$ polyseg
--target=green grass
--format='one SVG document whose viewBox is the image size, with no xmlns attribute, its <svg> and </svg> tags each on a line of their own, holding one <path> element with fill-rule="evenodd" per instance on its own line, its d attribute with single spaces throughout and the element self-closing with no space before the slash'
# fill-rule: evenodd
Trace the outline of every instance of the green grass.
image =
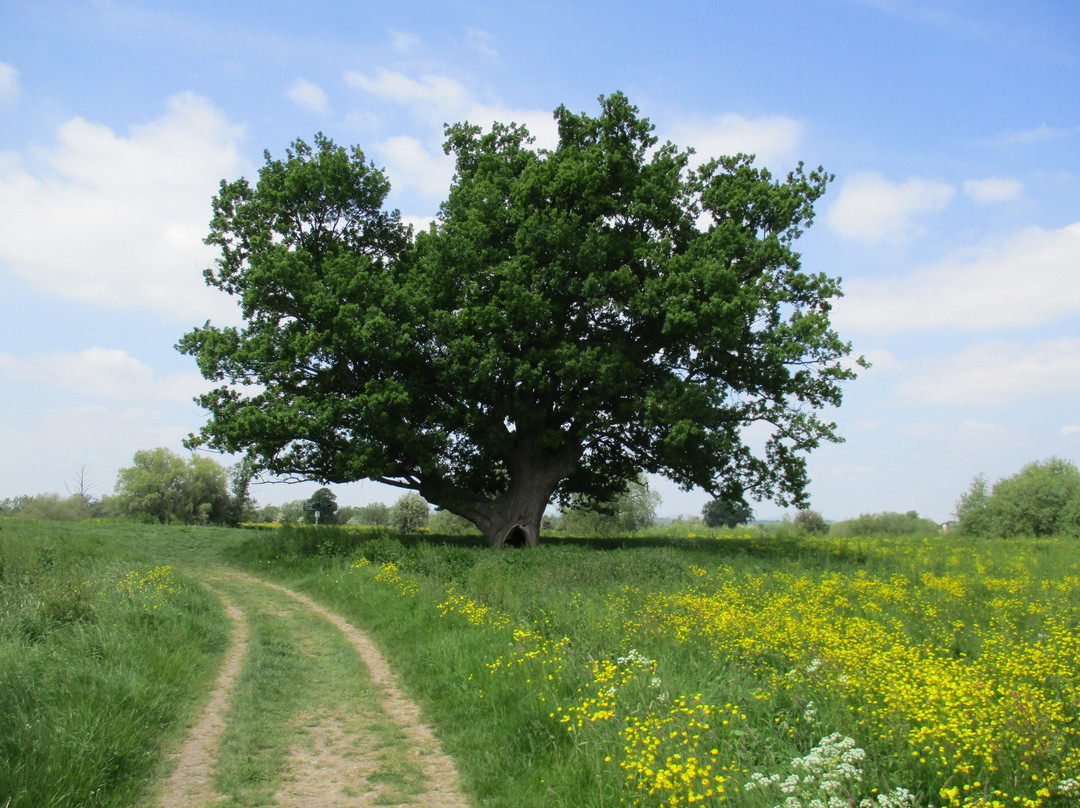
<svg viewBox="0 0 1080 808">
<path fill-rule="evenodd" d="M 147 526 L 0 522 L 0 805 L 131 805 L 139 804 L 162 769 L 161 755 L 196 710 L 221 658 L 226 627 L 219 603 L 201 577 L 251 614 L 251 652 L 237 691 L 218 774 L 218 787 L 234 805 L 266 805 L 288 769 L 288 756 L 330 704 L 358 718 L 348 732 L 374 740 L 382 755 L 371 778 L 387 803 L 406 801 L 421 786 L 404 740 L 382 718 L 345 642 L 323 621 L 296 613 L 281 595 L 221 574 L 223 567 L 242 568 L 309 594 L 372 634 L 460 768 L 464 786 L 477 806 L 607 806 L 617 804 L 729 804 L 760 808 L 784 802 L 776 786 L 746 789 L 752 774 L 792 776 L 800 759 L 834 732 L 850 738 L 866 752 L 862 783 L 843 785 L 853 802 L 903 787 L 924 806 L 1062 808 L 1076 804 L 1071 778 L 1080 772 L 1080 545 L 1068 540 L 985 542 L 950 539 L 811 539 L 746 531 L 720 536 L 551 541 L 532 551 L 491 551 L 469 538 L 409 537 L 318 529 L 255 531 Z M 183 588 L 156 609 L 141 585 L 126 599 L 116 594 L 126 574 L 170 564 Z M 30 787 L 45 782 L 58 784 L 47 794 Z M 646 777 L 647 745 L 656 744 Z M 690 785 L 660 781 L 685 775 Z"/>
<path fill-rule="evenodd" d="M 121 585 L 128 574 L 146 572 L 145 554 L 128 552 L 123 543 L 114 541 L 107 527 L 50 524 L 10 520 L 0 523 L 0 799 L 9 806 L 128 806 L 139 800 L 160 770 L 162 746 L 177 739 L 198 706 L 223 651 L 225 625 L 219 604 L 194 581 L 178 575 L 171 578 L 175 591 L 168 595 Z"/>
<path fill-rule="evenodd" d="M 750 776 L 800 772 L 795 762 L 835 731 L 866 749 L 862 783 L 844 794 L 857 801 L 907 788 L 921 805 L 1072 805 L 1080 698 L 1080 544 L 1073 541 L 974 542 L 939 539 L 813 539 L 745 534 L 721 539 L 551 542 L 534 551 L 494 552 L 460 543 L 430 544 L 384 537 L 359 546 L 345 539 L 338 557 L 326 532 L 313 556 L 266 558 L 256 537 L 237 553 L 257 560 L 253 565 L 323 600 L 375 634 L 453 753 L 478 804 L 495 806 L 643 804 L 690 804 L 693 789 L 664 786 L 662 777 L 680 774 L 678 755 L 695 754 L 699 769 L 709 763 L 713 785 L 726 778 L 724 795 L 715 791 L 704 804 L 772 805 L 784 800 L 777 788 L 746 792 Z M 618 688 L 613 719 L 589 720 L 574 734 L 559 720 L 566 715 L 596 715 L 607 688 L 597 671 L 633 650 L 655 663 Z M 443 615 L 449 585 L 464 603 Z M 646 746 L 655 742 L 659 756 L 646 764 Z M 626 733 L 635 720 L 644 727 L 634 739 Z M 373 563 L 354 569 L 350 562 L 361 555 Z M 1012 693 L 999 709 L 995 692 Z"/>
</svg>

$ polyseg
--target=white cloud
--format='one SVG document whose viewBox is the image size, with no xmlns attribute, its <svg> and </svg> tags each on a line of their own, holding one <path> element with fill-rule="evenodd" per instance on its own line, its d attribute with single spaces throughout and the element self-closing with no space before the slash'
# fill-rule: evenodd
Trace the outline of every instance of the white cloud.
<svg viewBox="0 0 1080 808">
<path fill-rule="evenodd" d="M 416 80 L 402 73 L 380 68 L 373 77 L 358 71 L 351 71 L 344 74 L 347 85 L 383 99 L 402 104 L 417 105 L 438 117 L 444 112 L 466 108 L 472 101 L 471 93 L 464 85 L 448 77 L 426 74 Z"/>
<path fill-rule="evenodd" d="M 19 89 L 18 71 L 11 65 L 6 63 L 0 62 L 0 104 L 14 104 L 19 95 L 20 87 Z"/>
<path fill-rule="evenodd" d="M 401 31 L 390 29 L 389 31 L 391 38 L 391 47 L 396 51 L 403 54 L 409 53 L 418 48 L 421 44 L 422 40 L 420 36 L 414 33 Z"/>
<path fill-rule="evenodd" d="M 80 465 L 84 465 L 94 485 L 92 492 L 96 496 L 112 492 L 118 469 L 131 465 L 134 451 L 162 446 L 182 452 L 182 441 L 192 430 L 192 425 L 178 423 L 175 413 L 167 413 L 161 409 L 131 406 L 108 406 L 97 404 L 77 404 L 28 412 L 25 419 L 0 421 L 0 438 L 8 457 L 19 458 L 19 462 L 0 465 L 0 490 L 6 496 L 64 491 L 66 484 L 76 476 Z"/>
<path fill-rule="evenodd" d="M 512 108 L 481 103 L 466 86 L 449 77 L 429 74 L 414 78 L 399 72 L 380 69 L 373 76 L 354 71 L 345 75 L 347 85 L 389 102 L 407 107 L 415 118 L 430 128 L 431 135 L 426 141 L 410 136 L 395 136 L 384 140 L 376 147 L 385 161 L 395 189 L 413 188 L 428 196 L 443 198 L 453 174 L 453 159 L 442 154 L 443 124 L 465 121 L 487 128 L 496 122 L 523 124 L 534 138 L 537 148 L 553 148 L 558 144 L 557 128 L 550 111 Z"/>
<path fill-rule="evenodd" d="M 944 209 L 956 194 L 954 186 L 938 180 L 919 178 L 912 178 L 900 183 L 892 182 L 876 172 L 864 172 L 855 175 L 842 186 L 836 200 L 826 212 L 826 222 L 836 232 L 843 237 L 872 244 L 902 240 L 917 231 L 916 218 L 918 214 L 937 212 Z"/>
<path fill-rule="evenodd" d="M 473 94 L 469 88 L 452 78 L 431 74 L 413 78 L 403 73 L 381 69 L 373 76 L 355 71 L 346 74 L 345 79 L 347 85 L 388 101 L 410 107 L 415 117 L 438 126 L 438 131 L 432 135 L 442 146 L 442 124 L 465 121 L 487 127 L 496 122 L 524 124 L 536 139 L 537 146 L 547 148 L 557 146 L 557 129 L 550 110 L 520 109 L 482 103 Z"/>
<path fill-rule="evenodd" d="M 222 178 L 233 179 L 248 168 L 237 147 L 243 132 L 202 97 L 184 92 L 169 99 L 164 116 L 132 128 L 125 138 L 102 125 L 75 118 L 59 126 L 55 143 L 40 150 L 37 156 L 47 169 L 38 172 L 24 168 L 25 161 L 10 153 L 0 163 L 0 264 L 39 290 L 62 297 L 117 308 L 150 308 L 179 320 L 234 317 L 234 306 L 224 295 L 205 287 L 200 271 L 213 262 L 215 251 L 202 243 L 211 213 L 210 202 Z"/>
<path fill-rule="evenodd" d="M 436 221 L 436 217 L 426 216 L 402 215 L 402 221 L 406 224 L 412 226 L 414 233 L 428 230 L 431 224 Z"/>
<path fill-rule="evenodd" d="M 0 353 L 0 372 L 15 382 L 55 388 L 76 393 L 83 397 L 136 404 L 143 403 L 189 401 L 196 395 L 210 389 L 212 385 L 196 373 L 176 374 L 158 378 L 150 367 L 124 350 L 93 347 L 77 352 L 41 353 L 22 358 Z"/>
<path fill-rule="evenodd" d="M 990 204 L 1015 200 L 1023 194 L 1024 187 L 1022 183 L 1014 179 L 993 177 L 979 180 L 968 180 L 963 183 L 962 188 L 963 192 L 977 202 L 983 204 Z"/>
<path fill-rule="evenodd" d="M 1034 398 L 1080 394 L 1080 338 L 1061 338 L 1033 343 L 993 341 L 970 346 L 954 356 L 939 359 L 923 360 L 915 373 L 897 384 L 898 392 L 907 399 L 928 403 L 970 406 L 1005 403 Z"/>
<path fill-rule="evenodd" d="M 378 143 L 377 148 L 386 161 L 386 170 L 394 188 L 408 187 L 417 189 L 426 195 L 435 196 L 444 195 L 452 179 L 454 171 L 454 160 L 440 150 L 430 149 L 418 140 L 409 136 L 397 136 Z"/>
<path fill-rule="evenodd" d="M 468 40 L 473 49 L 485 57 L 491 60 L 499 60 L 499 54 L 495 46 L 495 38 L 488 32 L 482 29 L 476 28 L 470 28 L 468 31 Z"/>
<path fill-rule="evenodd" d="M 750 118 L 731 113 L 703 120 L 689 121 L 670 127 L 670 133 L 664 136 L 683 148 L 692 147 L 696 150 L 694 163 L 699 164 L 711 158 L 739 153 L 751 153 L 756 155 L 759 163 L 767 165 L 776 165 L 793 159 L 804 131 L 804 124 L 794 119 L 782 116 L 766 116 Z"/>
<path fill-rule="evenodd" d="M 1068 138 L 1080 132 L 1080 127 L 1052 127 L 1042 123 L 1040 126 L 1025 130 L 1007 132 L 982 143 L 988 146 L 1002 148 L 1017 146 L 1032 146 Z"/>
<path fill-rule="evenodd" d="M 1061 429 L 1061 433 L 1063 436 L 1067 436 L 1075 434 L 1080 434 L 1080 425 L 1067 425 Z"/>
<path fill-rule="evenodd" d="M 291 84 L 286 92 L 287 97 L 299 107 L 315 112 L 326 112 L 329 108 L 328 96 L 320 86 L 299 77 Z"/>
<path fill-rule="evenodd" d="M 1077 269 L 1080 265 L 1080 222 L 1058 230 L 1048 231 L 1032 226 L 1003 238 L 996 237 L 962 253 L 898 277 L 875 280 L 854 279 L 845 283 L 845 297 L 835 303 L 834 320 L 840 329 L 879 333 L 941 329 L 999 329 L 1005 327 L 1025 327 L 1048 323 L 1080 311 L 1080 285 L 1077 281 Z"/>
</svg>

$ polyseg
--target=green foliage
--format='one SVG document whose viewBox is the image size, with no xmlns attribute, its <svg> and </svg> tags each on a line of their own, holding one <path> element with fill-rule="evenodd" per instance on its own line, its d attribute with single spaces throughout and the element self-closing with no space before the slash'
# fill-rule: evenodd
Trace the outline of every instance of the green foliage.
<svg viewBox="0 0 1080 808">
<path fill-rule="evenodd" d="M 251 521 L 264 524 L 275 523 L 280 520 L 282 508 L 276 505 L 267 505 L 257 509 Z"/>
<path fill-rule="evenodd" d="M 342 508 L 339 512 L 341 520 L 350 525 L 365 525 L 381 527 L 390 526 L 390 507 L 382 503 L 372 503 L 364 506 Z"/>
<path fill-rule="evenodd" d="M 525 128 L 497 123 L 488 133 L 466 123 L 446 127 L 447 147 L 457 169 L 438 222 L 412 239 L 397 213 L 383 210 L 390 184 L 357 147 L 347 151 L 319 134 L 312 145 L 297 140 L 282 159 L 267 158 L 254 185 L 243 179 L 221 184 L 207 241 L 221 252 L 206 281 L 238 299 L 246 322 L 239 328 L 202 325 L 180 339 L 179 350 L 196 358 L 203 375 L 221 386 L 199 398 L 211 419 L 190 442 L 247 455 L 258 469 L 332 482 L 369 478 L 417 490 L 427 501 L 472 520 L 495 545 L 514 535 L 535 544 L 544 508 L 553 497 L 565 506 L 576 495 L 607 502 L 644 471 L 717 493 L 743 491 L 784 503 L 804 501 L 806 454 L 824 441 L 838 441 L 834 425 L 815 414 L 841 402 L 840 384 L 856 375 L 842 361 L 851 349 L 830 326 L 831 301 L 840 295 L 838 279 L 803 271 L 793 243 L 813 220 L 813 207 L 831 179 L 822 169 L 806 172 L 801 164 L 780 181 L 743 154 L 690 167 L 690 151 L 657 142 L 652 126 L 620 92 L 601 99 L 597 117 L 556 109 L 560 143 L 553 151 L 536 150 Z M 770 428 L 760 453 L 743 442 L 743 429 L 760 421 Z"/>
<path fill-rule="evenodd" d="M 315 491 L 305 504 L 304 509 L 304 523 L 330 525 L 337 523 L 337 513 L 338 507 L 335 494 L 328 488 L 322 487 Z"/>
<path fill-rule="evenodd" d="M 849 537 L 864 536 L 934 536 L 941 532 L 940 526 L 931 519 L 919 517 L 916 511 L 910 511 L 905 513 L 887 512 L 876 514 L 863 514 L 856 518 L 836 523 L 829 528 L 829 534 L 833 536 Z"/>
<path fill-rule="evenodd" d="M 246 493 L 239 502 L 230 495 L 228 475 L 225 469 L 211 459 L 193 454 L 187 460 L 165 448 L 137 451 L 133 459 L 134 465 L 120 470 L 116 484 L 117 498 L 115 505 L 120 514 L 138 518 L 155 519 L 161 523 L 176 522 L 204 524 L 235 524 L 246 506 Z M 246 492 L 246 483 L 241 488 Z"/>
<path fill-rule="evenodd" d="M 409 492 L 400 497 L 390 509 L 390 525 L 394 530 L 402 532 L 414 532 L 428 526 L 430 508 L 428 503 L 418 494 L 414 492 Z"/>
<path fill-rule="evenodd" d="M 89 503 L 77 493 L 64 498 L 55 493 L 30 496 L 21 496 L 0 502 L 0 516 L 17 516 L 28 519 L 38 519 L 62 521 L 76 521 L 94 516 L 100 509 L 100 503 Z"/>
<path fill-rule="evenodd" d="M 990 488 L 985 477 L 980 475 L 974 479 L 970 489 L 959 498 L 956 511 L 960 530 L 967 535 L 994 538 L 1061 536 L 1080 536 L 1080 471 L 1073 462 L 1057 458 L 1029 463 L 1013 476 L 999 480 Z"/>
<path fill-rule="evenodd" d="M 608 536 L 633 534 L 653 524 L 661 498 L 658 492 L 651 491 L 643 477 L 626 485 L 625 490 L 609 502 L 597 502 L 585 497 L 573 497 L 559 520 L 559 529 L 564 533 L 581 536 Z"/>
<path fill-rule="evenodd" d="M 794 518 L 793 523 L 796 529 L 802 532 L 813 534 L 822 534 L 828 531 L 828 524 L 821 514 L 816 511 L 815 510 L 800 510 Z"/>
<path fill-rule="evenodd" d="M 427 527 L 432 534 L 439 535 L 477 535 L 479 532 L 474 524 L 458 515 L 442 509 L 437 509 L 429 518 Z"/>
<path fill-rule="evenodd" d="M 753 518 L 753 508 L 741 498 L 735 499 L 718 499 L 710 500 L 703 508 L 702 517 L 706 527 L 734 527 L 745 524 Z"/>
<path fill-rule="evenodd" d="M 282 524 L 289 525 L 293 525 L 301 523 L 305 517 L 304 507 L 307 500 L 297 500 L 285 503 L 281 506 L 279 516 Z"/>
</svg>

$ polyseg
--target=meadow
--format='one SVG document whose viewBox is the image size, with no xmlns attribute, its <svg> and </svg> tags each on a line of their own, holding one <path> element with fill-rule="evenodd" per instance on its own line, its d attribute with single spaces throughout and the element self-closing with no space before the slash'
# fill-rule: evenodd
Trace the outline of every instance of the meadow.
<svg viewBox="0 0 1080 808">
<path fill-rule="evenodd" d="M 146 526 L 57 523 L 0 519 L 0 806 L 126 806 L 140 804 L 152 779 L 163 774 L 162 749 L 181 736 L 212 681 L 225 647 L 225 616 L 219 602 L 196 581 L 162 560 L 161 545 L 148 543 Z M 169 531 L 180 544 L 186 544 L 187 528 Z"/>
<path fill-rule="evenodd" d="M 747 531 L 692 538 L 554 541 L 531 551 L 492 552 L 470 540 L 316 528 L 267 531 L 97 525 L 18 528 L 2 523 L 4 623 L 0 639 L 0 704 L 5 763 L 0 764 L 0 805 L 12 794 L 11 805 L 138 804 L 135 785 L 110 800 L 20 801 L 11 777 L 50 756 L 72 758 L 61 731 L 68 717 L 49 712 L 55 685 L 40 684 L 61 652 L 66 666 L 90 653 L 89 639 L 113 625 L 144 627 L 129 653 L 132 663 L 180 644 L 207 659 L 182 683 L 148 670 L 144 690 L 157 689 L 147 708 L 108 694 L 84 709 L 89 717 L 115 711 L 152 730 L 141 748 L 160 748 L 176 731 L 178 714 L 191 714 L 222 650 L 221 609 L 199 584 L 197 570 L 230 564 L 306 592 L 372 634 L 453 755 L 476 806 L 732 805 L 765 808 L 1075 806 L 1080 800 L 1080 544 L 1073 540 L 978 541 L 948 537 L 898 539 L 785 537 Z M 25 604 L 47 588 L 59 602 L 84 579 L 95 581 L 88 598 L 95 614 Z M 30 745 L 11 733 L 35 722 L 42 727 Z M 160 761 L 148 761 L 140 783 L 160 775 Z M 21 622 L 17 631 L 9 627 L 9 605 L 18 602 Z M 21 653 L 36 648 L 32 671 Z M 178 590 L 154 596 L 160 583 Z"/>
</svg>

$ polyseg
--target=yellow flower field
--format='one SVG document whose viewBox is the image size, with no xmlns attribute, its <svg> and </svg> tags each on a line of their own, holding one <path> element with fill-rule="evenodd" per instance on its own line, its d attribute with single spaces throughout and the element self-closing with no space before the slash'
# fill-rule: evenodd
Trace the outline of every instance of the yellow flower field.
<svg viewBox="0 0 1080 808">
<path fill-rule="evenodd" d="M 461 582 L 449 588 L 437 609 L 444 620 L 501 637 L 505 651 L 485 661 L 490 677 L 519 677 L 542 704 L 554 728 L 573 737 L 575 754 L 587 756 L 601 778 L 617 779 L 619 801 L 635 805 L 740 805 L 794 808 L 883 808 L 924 805 L 946 808 L 1037 808 L 1080 805 L 1080 577 L 1075 546 L 1029 543 L 951 546 L 944 541 L 857 540 L 819 540 L 809 551 L 845 562 L 805 565 L 785 559 L 685 564 L 682 585 L 653 587 L 638 580 L 600 592 L 573 591 L 542 620 L 528 620 L 483 603 Z M 581 625 L 580 612 L 593 614 L 596 636 L 564 636 L 560 625 Z M 616 646 L 596 650 L 597 637 L 618 638 Z M 401 580 L 385 579 L 407 594 Z M 697 688 L 690 667 L 703 679 Z M 514 585 L 530 586 L 525 575 Z"/>
</svg>

